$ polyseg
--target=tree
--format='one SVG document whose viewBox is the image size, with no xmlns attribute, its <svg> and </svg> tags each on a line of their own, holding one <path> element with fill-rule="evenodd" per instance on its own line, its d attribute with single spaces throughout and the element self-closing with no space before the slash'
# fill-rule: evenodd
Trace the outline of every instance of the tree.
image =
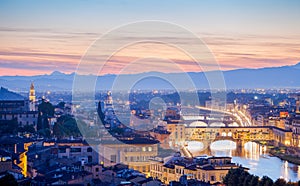
<svg viewBox="0 0 300 186">
<path fill-rule="evenodd" d="M 18 184 L 16 180 L 13 175 L 12 175 L 8 173 L 4 176 L 5 177 L 0 178 L 0 185 L 5 185 L 14 186 L 18 186 Z"/>
<path fill-rule="evenodd" d="M 244 182 L 246 178 L 249 174 L 247 171 L 243 171 L 240 177 L 239 178 L 238 184 L 236 185 L 241 186 L 245 185 L 244 184 Z"/>
<path fill-rule="evenodd" d="M 254 176 L 251 174 L 249 174 L 245 179 L 243 185 L 244 186 L 250 186 L 250 184 Z"/>
<path fill-rule="evenodd" d="M 23 132 L 21 133 L 26 132 L 31 133 L 35 133 L 35 129 L 33 125 L 24 125 L 23 127 L 19 127 L 18 130 L 18 132 Z"/>
<path fill-rule="evenodd" d="M 287 184 L 285 180 L 281 178 L 277 179 L 274 183 L 273 186 L 286 186 Z"/>
<path fill-rule="evenodd" d="M 43 100 L 41 104 L 39 104 L 38 109 L 38 117 L 37 130 L 39 130 L 49 128 L 49 123 L 48 119 L 52 117 L 54 117 L 54 108 L 52 104 L 51 103 L 44 100 Z"/>
<path fill-rule="evenodd" d="M 273 180 L 267 176 L 263 176 L 259 183 L 259 186 L 272 186 L 273 184 Z"/>
<path fill-rule="evenodd" d="M 243 168 L 239 168 L 235 169 L 230 169 L 228 173 L 225 177 L 223 181 L 223 183 L 227 185 L 228 186 L 237 186 L 240 181 L 240 180 L 244 180 L 245 179 L 241 176 L 245 176 L 244 177 L 248 174 L 243 172 L 245 172 Z"/>
<path fill-rule="evenodd" d="M 68 115 L 63 115 L 57 119 L 57 121 L 54 125 L 53 130 L 53 134 L 58 137 L 60 138 L 61 137 L 80 136 L 81 134 L 77 125 L 77 123 L 75 119 L 72 116 Z"/>
<path fill-rule="evenodd" d="M 57 106 L 59 108 L 64 109 L 65 105 L 65 102 L 61 101 L 63 102 L 58 103 Z"/>
<path fill-rule="evenodd" d="M 259 177 L 257 176 L 253 176 L 249 184 L 249 186 L 258 186 L 259 181 Z"/>
<path fill-rule="evenodd" d="M 49 138 L 51 134 L 51 132 L 49 128 L 44 128 L 46 129 L 42 129 L 38 130 L 38 134 L 47 138 Z"/>
</svg>

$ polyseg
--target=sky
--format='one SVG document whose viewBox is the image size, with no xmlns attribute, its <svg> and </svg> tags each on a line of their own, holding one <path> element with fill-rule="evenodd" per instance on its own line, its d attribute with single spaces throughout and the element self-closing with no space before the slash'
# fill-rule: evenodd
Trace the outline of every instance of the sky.
<svg viewBox="0 0 300 186">
<path fill-rule="evenodd" d="M 75 71 L 82 58 L 96 41 L 104 35 L 121 26 L 137 21 L 154 20 L 168 22 L 178 25 L 193 33 L 205 43 L 219 65 L 221 70 L 229 70 L 243 68 L 256 68 L 292 65 L 300 62 L 300 0 L 247 0 L 243 1 L 235 0 L 162 0 L 75 0 L 53 0 L 35 1 L 31 0 L 23 1 L 1 0 L 0 7 L 0 75 L 27 75 L 48 74 L 54 71 L 60 71 L 66 73 L 71 73 Z M 174 72 L 179 69 L 185 71 L 201 71 L 190 58 L 182 54 L 175 49 L 164 44 L 155 44 L 149 45 L 143 43 L 128 47 L 124 47 L 114 55 L 102 70 L 101 74 L 124 73 L 135 73 L 149 71 Z M 170 42 L 180 42 L 193 47 L 195 42 L 186 38 L 169 37 Z M 93 58 L 102 64 L 106 58 Z M 157 54 L 150 59 L 148 53 Z M 135 37 L 133 32 L 128 36 Z M 156 59 L 157 56 L 163 59 Z"/>
</svg>

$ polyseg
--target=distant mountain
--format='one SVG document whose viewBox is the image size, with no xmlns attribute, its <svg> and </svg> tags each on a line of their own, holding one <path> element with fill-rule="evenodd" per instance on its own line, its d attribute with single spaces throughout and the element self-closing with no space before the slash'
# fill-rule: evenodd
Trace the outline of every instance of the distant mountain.
<svg viewBox="0 0 300 186">
<path fill-rule="evenodd" d="M 246 88 L 300 88 L 300 62 L 299 64 L 288 66 L 253 69 L 243 69 L 224 71 L 223 74 L 227 89 Z M 78 76 L 85 79 L 87 84 L 92 83 L 91 78 L 97 78 L 96 86 L 97 90 L 101 89 L 106 90 L 111 88 L 115 80 L 120 80 L 125 83 L 134 80 L 143 79 L 136 82 L 136 85 L 132 88 L 139 89 L 172 89 L 172 84 L 157 77 L 169 78 L 175 80 L 181 86 L 178 88 L 189 88 L 186 84 L 186 73 L 167 73 L 169 74 L 154 72 L 147 72 L 147 73 L 124 75 L 116 76 L 118 75 L 106 75 L 97 77 L 90 75 L 83 76 L 81 75 Z M 36 90 L 40 92 L 51 90 L 52 91 L 68 91 L 72 90 L 75 73 L 70 74 L 66 74 L 55 70 L 52 74 L 48 75 L 26 76 L 0 76 L 0 86 L 16 91 L 28 91 L 31 83 L 34 82 Z M 189 72 L 188 74 L 197 88 L 200 89 L 206 89 L 210 87 L 206 77 L 210 77 L 210 81 L 214 77 L 216 72 L 212 71 L 213 72 Z M 118 86 L 123 85 L 120 82 Z M 142 77 L 148 77 L 145 79 Z"/>
</svg>

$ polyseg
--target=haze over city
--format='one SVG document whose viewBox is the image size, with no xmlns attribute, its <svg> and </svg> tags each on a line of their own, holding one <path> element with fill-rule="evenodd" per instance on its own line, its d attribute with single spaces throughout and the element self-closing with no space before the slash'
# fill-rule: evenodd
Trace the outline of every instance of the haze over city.
<svg viewBox="0 0 300 186">
<path fill-rule="evenodd" d="M 0 8 L 0 186 L 37 186 L 60 185 L 85 186 L 300 186 L 300 4 L 300 0 L 229 0 L 225 1 L 219 0 L 153 0 L 149 1 L 127 0 L 71 0 L 17 1 L 1 0 Z"/>
</svg>

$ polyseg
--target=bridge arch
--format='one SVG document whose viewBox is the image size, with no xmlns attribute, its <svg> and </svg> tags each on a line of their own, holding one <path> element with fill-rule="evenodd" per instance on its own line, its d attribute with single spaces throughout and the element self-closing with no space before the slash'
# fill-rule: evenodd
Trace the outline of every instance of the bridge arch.
<svg viewBox="0 0 300 186">
<path fill-rule="evenodd" d="M 192 154 L 203 151 L 205 148 L 205 146 L 203 142 L 197 141 L 189 141 L 186 143 L 186 147 Z"/>
<path fill-rule="evenodd" d="M 227 127 L 225 126 L 227 125 L 222 122 L 214 122 L 208 125 L 211 127 Z"/>
<path fill-rule="evenodd" d="M 195 121 L 193 122 L 188 126 L 193 127 L 207 127 L 208 125 L 208 124 L 202 121 Z"/>
<path fill-rule="evenodd" d="M 239 127 L 239 124 L 237 122 L 233 122 L 233 123 L 228 124 L 228 126 L 235 127 Z"/>
<path fill-rule="evenodd" d="M 237 143 L 235 141 L 231 140 L 216 140 L 218 141 L 213 141 L 210 145 L 210 149 L 213 150 L 235 150 L 237 147 Z"/>
</svg>

